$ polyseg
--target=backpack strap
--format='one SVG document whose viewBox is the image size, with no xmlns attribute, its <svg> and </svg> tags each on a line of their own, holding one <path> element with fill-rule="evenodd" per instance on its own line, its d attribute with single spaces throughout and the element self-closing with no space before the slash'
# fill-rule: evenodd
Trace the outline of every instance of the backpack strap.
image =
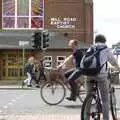
<svg viewBox="0 0 120 120">
<path fill-rule="evenodd" d="M 100 49 L 95 48 L 98 50 L 95 52 L 98 52 L 95 56 L 97 60 L 97 65 L 99 66 L 99 70 L 100 68 L 101 70 L 106 62 L 101 66 L 100 61 L 100 52 L 108 47 L 106 46 Z"/>
</svg>

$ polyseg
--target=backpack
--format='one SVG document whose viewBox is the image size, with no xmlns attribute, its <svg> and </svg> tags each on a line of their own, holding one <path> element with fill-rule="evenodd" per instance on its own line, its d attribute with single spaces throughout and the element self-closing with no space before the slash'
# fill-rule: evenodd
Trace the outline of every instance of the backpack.
<svg viewBox="0 0 120 120">
<path fill-rule="evenodd" d="M 85 55 L 83 57 L 80 64 L 80 67 L 83 75 L 92 76 L 94 76 L 98 74 L 98 72 L 99 74 L 101 70 L 106 62 L 102 65 L 100 63 L 100 52 L 108 47 L 106 46 L 101 48 L 99 47 L 91 47 L 89 51 L 87 51 Z"/>
</svg>

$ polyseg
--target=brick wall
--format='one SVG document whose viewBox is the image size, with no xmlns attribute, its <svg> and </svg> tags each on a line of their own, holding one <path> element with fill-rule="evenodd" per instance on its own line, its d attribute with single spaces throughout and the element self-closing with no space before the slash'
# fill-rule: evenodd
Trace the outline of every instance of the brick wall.
<svg viewBox="0 0 120 120">
<path fill-rule="evenodd" d="M 68 33 L 68 38 L 75 38 L 85 42 L 88 42 L 88 36 L 89 38 L 89 41 L 92 41 L 92 37 L 90 37 L 85 33 L 88 29 L 87 25 L 89 24 L 90 29 L 89 30 L 91 30 L 87 32 L 92 32 L 92 21 L 87 21 L 92 19 L 91 7 L 90 9 L 88 4 L 87 6 L 84 2 L 84 0 L 56 0 L 58 1 L 54 0 L 47 0 L 45 3 L 45 28 L 48 29 L 53 30 L 51 31 L 60 31 L 62 34 L 67 33 Z M 58 29 L 56 30 L 56 26 L 50 24 L 51 22 L 51 18 L 54 18 L 52 17 L 58 18 L 58 17 L 62 18 L 67 17 L 76 17 L 76 21 L 74 22 L 75 26 L 75 29 Z M 90 17 L 91 15 L 91 18 Z"/>
<path fill-rule="evenodd" d="M 35 52 L 35 58 L 39 60 L 41 58 L 44 56 L 52 56 L 52 60 L 53 64 L 52 62 L 52 67 L 55 68 L 57 64 L 57 56 L 66 56 L 66 57 L 70 55 L 72 52 L 72 50 L 66 49 L 62 50 L 64 49 L 59 49 L 53 50 L 55 49 L 51 50 L 53 49 L 49 50 L 45 50 L 47 51 L 43 53 L 41 53 L 38 51 Z M 69 63 L 68 61 L 67 68 L 69 67 L 72 67 L 72 61 L 70 61 Z"/>
<path fill-rule="evenodd" d="M 2 27 L 2 0 L 0 0 L 0 30 Z"/>
<path fill-rule="evenodd" d="M 86 15 L 85 18 L 85 28 L 86 32 L 85 35 L 86 33 L 85 38 L 85 42 L 90 43 L 94 42 L 93 41 L 93 33 L 94 35 L 93 30 L 93 5 L 92 0 L 85 0 L 85 4 L 84 2 L 85 6 L 84 5 L 85 9 L 85 13 Z"/>
<path fill-rule="evenodd" d="M 86 1 L 93 1 L 91 0 L 45 0 L 45 16 L 44 21 L 45 19 L 44 25 L 45 29 L 50 29 L 52 31 L 57 31 L 61 32 L 62 35 L 64 35 L 64 33 L 68 33 L 67 36 L 70 40 L 71 39 L 75 38 L 84 42 L 92 43 L 93 35 L 93 6 L 90 4 L 86 4 Z M 76 18 L 76 20 L 75 22 L 71 22 L 72 25 L 75 25 L 75 28 L 67 29 L 56 29 L 56 27 L 57 26 L 49 24 L 51 23 L 51 18 L 54 18 L 52 17 L 59 18 L 64 18 L 68 17 L 72 18 Z M 0 26 L 2 29 L 2 0 L 0 0 Z"/>
</svg>

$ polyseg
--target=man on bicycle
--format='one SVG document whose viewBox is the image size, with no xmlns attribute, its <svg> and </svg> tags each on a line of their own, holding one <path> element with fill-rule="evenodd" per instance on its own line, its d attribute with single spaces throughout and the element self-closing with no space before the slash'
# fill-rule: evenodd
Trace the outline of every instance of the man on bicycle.
<svg viewBox="0 0 120 120">
<path fill-rule="evenodd" d="M 100 89 L 102 101 L 103 105 L 102 103 L 103 120 L 109 120 L 109 84 L 108 77 L 107 62 L 108 62 L 112 65 L 119 70 L 120 70 L 117 60 L 114 57 L 114 55 L 108 47 L 106 48 L 100 52 L 100 64 L 102 65 L 104 64 L 104 65 L 101 70 L 100 73 L 95 76 L 89 76 L 87 81 L 86 84 L 88 92 L 88 94 L 89 94 L 91 90 L 91 86 L 90 81 L 91 80 L 93 79 L 98 81 L 98 86 Z M 95 44 L 92 46 L 97 47 L 103 48 L 102 47 L 106 46 L 106 38 L 102 35 L 97 35 L 95 39 Z M 107 63 L 105 64 L 103 63 Z"/>
<path fill-rule="evenodd" d="M 69 45 L 70 48 L 72 48 L 73 52 L 70 56 L 67 57 L 63 63 L 58 66 L 58 69 L 63 67 L 68 61 L 73 60 L 74 60 L 75 64 L 75 68 L 73 68 L 69 70 L 65 73 L 65 77 L 69 80 L 69 83 L 71 87 L 71 93 L 70 97 L 67 97 L 68 100 L 71 100 L 76 101 L 77 91 L 77 85 L 76 80 L 79 78 L 80 74 L 80 68 L 79 70 L 80 66 L 80 63 L 83 56 L 83 55 L 80 49 L 78 49 L 78 41 L 76 40 L 70 40 L 68 45 Z"/>
</svg>

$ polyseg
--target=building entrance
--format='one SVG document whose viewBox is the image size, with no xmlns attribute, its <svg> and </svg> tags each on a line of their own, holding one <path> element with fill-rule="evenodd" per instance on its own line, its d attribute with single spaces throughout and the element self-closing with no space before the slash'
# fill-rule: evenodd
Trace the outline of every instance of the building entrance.
<svg viewBox="0 0 120 120">
<path fill-rule="evenodd" d="M 24 78 L 23 65 L 23 56 L 22 51 L 16 50 L 12 51 L 6 51 L 1 53 L 0 56 L 1 57 L 0 62 L 0 79 L 3 80 L 19 80 Z M 25 62 L 24 60 L 25 63 L 26 61 L 31 54 L 30 52 L 26 52 L 25 55 L 25 60 L 24 58 Z"/>
</svg>

